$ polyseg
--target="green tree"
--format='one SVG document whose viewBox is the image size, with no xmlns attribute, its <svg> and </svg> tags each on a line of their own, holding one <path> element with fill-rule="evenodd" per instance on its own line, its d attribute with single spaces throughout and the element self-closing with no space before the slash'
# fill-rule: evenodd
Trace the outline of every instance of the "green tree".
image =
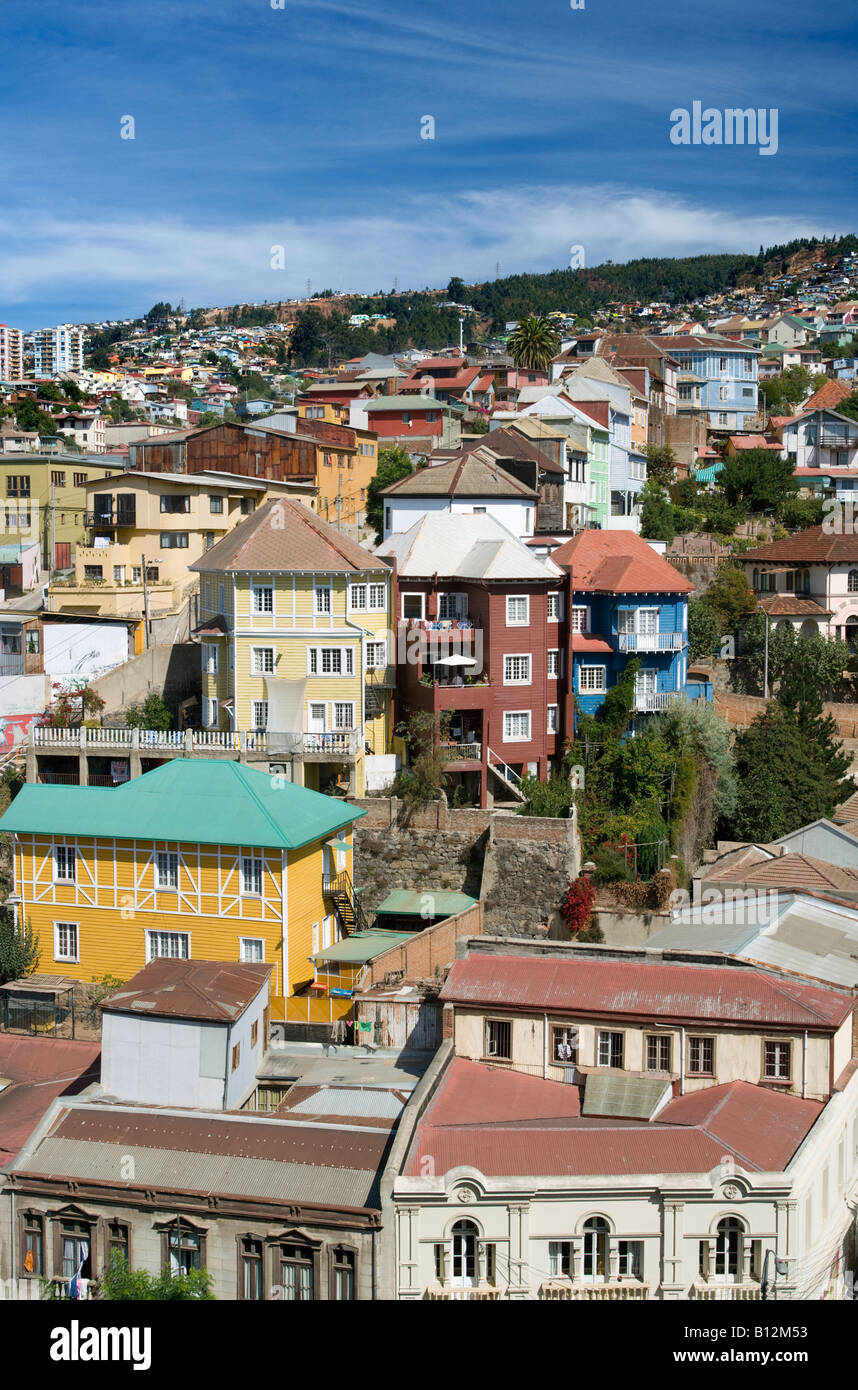
<svg viewBox="0 0 858 1390">
<path fill-rule="evenodd" d="M 0 984 L 19 979 L 33 973 L 39 964 L 40 956 L 40 941 L 29 920 L 23 925 L 16 927 L 13 919 L 7 910 L 0 917 Z"/>
<path fill-rule="evenodd" d="M 729 505 L 745 504 L 752 512 L 760 513 L 773 510 L 795 493 L 797 485 L 793 470 L 794 465 L 789 458 L 783 459 L 773 450 L 760 448 L 743 451 L 724 460 L 724 468 L 719 477 L 719 485 Z"/>
<path fill-rule="evenodd" d="M 841 682 L 850 659 L 850 650 L 847 642 L 834 638 L 825 638 L 820 634 L 806 636 L 796 631 L 792 624 L 774 625 L 769 621 L 768 662 L 769 690 L 774 691 L 782 687 L 784 702 L 788 704 L 807 703 L 810 690 L 818 697 L 820 710 L 823 698 L 832 698 Z M 742 625 L 742 657 L 758 691 L 763 694 L 765 654 L 765 615 L 757 613 Z"/>
<path fill-rule="evenodd" d="M 394 781 L 392 793 L 403 801 L 409 811 L 421 810 L 432 802 L 447 785 L 445 771 L 447 756 L 442 745 L 449 739 L 450 713 L 442 711 L 438 716 L 430 712 L 414 711 L 396 727 L 397 734 L 403 739 L 409 752 L 409 766 L 400 772 Z"/>
<path fill-rule="evenodd" d="M 858 392 L 853 391 L 853 393 L 838 404 L 837 409 L 838 413 L 854 420 L 858 421 Z"/>
<path fill-rule="evenodd" d="M 660 540 L 670 543 L 675 537 L 674 509 L 667 495 L 659 485 L 647 479 L 642 489 L 641 520 L 641 537 Z"/>
<path fill-rule="evenodd" d="M 56 424 L 49 413 L 41 410 L 31 398 L 18 398 L 14 406 L 17 428 L 23 431 L 36 432 L 44 436 L 54 436 L 57 432 Z"/>
<path fill-rule="evenodd" d="M 799 365 L 787 369 L 778 375 L 760 382 L 760 392 L 770 414 L 788 413 L 790 407 L 798 404 L 808 396 L 812 384 L 811 373 L 806 367 Z"/>
<path fill-rule="evenodd" d="M 215 1297 L 211 1289 L 211 1277 L 206 1269 L 191 1269 L 185 1274 L 173 1274 L 167 1267 L 157 1277 L 143 1270 L 131 1270 L 125 1257 L 119 1251 L 114 1251 L 98 1283 L 98 1298 L 108 1301 L 186 1301 L 193 1300 L 214 1301 Z"/>
<path fill-rule="evenodd" d="M 804 529 L 822 524 L 824 517 L 822 498 L 811 498 L 791 497 L 782 502 L 777 514 L 778 520 L 788 529 L 793 531 Z"/>
<path fill-rule="evenodd" d="M 129 706 L 125 712 L 126 726 L 155 730 L 168 730 L 172 722 L 172 716 L 160 693 L 154 691 L 149 693 L 141 704 Z"/>
<path fill-rule="evenodd" d="M 735 743 L 737 802 L 732 822 L 732 838 L 767 843 L 821 817 L 830 818 L 836 807 L 856 790 L 848 771 L 852 762 L 836 737 L 836 725 L 831 718 L 808 715 L 772 701 L 747 729 L 738 733 Z"/>
<path fill-rule="evenodd" d="M 546 318 L 530 315 L 520 320 L 508 339 L 507 347 L 514 360 L 516 367 L 538 371 L 547 371 L 552 359 L 559 351 L 560 337 L 552 321 Z"/>
<path fill-rule="evenodd" d="M 676 457 L 671 447 L 666 445 L 646 445 L 643 451 L 647 459 L 646 477 L 658 486 L 664 488 L 668 487 L 675 479 Z M 684 505 L 691 505 L 688 501 Z"/>
<path fill-rule="evenodd" d="M 453 276 L 449 281 L 446 292 L 449 299 L 457 303 L 463 303 L 465 299 L 466 289 L 464 281 L 459 276 Z"/>
<path fill-rule="evenodd" d="M 755 612 L 757 604 L 755 596 L 748 582 L 744 568 L 732 563 L 728 563 L 720 567 L 715 580 L 703 596 L 713 612 L 720 634 L 735 633 L 743 616 Z"/>
<path fill-rule="evenodd" d="M 376 473 L 368 485 L 367 494 L 366 517 L 367 525 L 374 527 L 376 534 L 376 542 L 380 543 L 383 533 L 383 512 L 384 500 L 381 494 L 383 489 L 413 472 L 413 464 L 404 448 L 398 446 L 379 450 Z"/>
<path fill-rule="evenodd" d="M 712 657 L 716 652 L 719 639 L 722 635 L 712 607 L 704 597 L 693 597 L 689 600 L 688 615 L 689 658 L 692 662 Z"/>
</svg>

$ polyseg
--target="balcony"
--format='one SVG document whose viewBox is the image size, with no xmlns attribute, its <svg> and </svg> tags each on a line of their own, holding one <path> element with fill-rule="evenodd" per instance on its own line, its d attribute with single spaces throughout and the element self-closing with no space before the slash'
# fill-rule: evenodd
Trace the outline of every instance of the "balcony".
<svg viewBox="0 0 858 1390">
<path fill-rule="evenodd" d="M 539 1288 L 539 1300 L 612 1301 L 645 1301 L 650 1299 L 650 1285 L 634 1279 L 624 1280 L 618 1279 L 603 1283 L 574 1283 L 570 1279 L 558 1278 L 544 1282 Z"/>
<path fill-rule="evenodd" d="M 451 742 L 439 744 L 447 764 L 469 761 L 481 762 L 481 742 L 466 742 L 460 743 Z"/>
<path fill-rule="evenodd" d="M 712 1283 L 702 1280 L 697 1280 L 691 1287 L 689 1297 L 696 1300 L 723 1301 L 757 1301 L 761 1299 L 760 1284 L 754 1280 L 736 1284 L 726 1284 Z"/>
<path fill-rule="evenodd" d="M 619 652 L 624 653 L 654 653 L 663 652 L 667 653 L 681 651 L 687 644 L 687 639 L 684 634 L 676 632 L 658 632 L 649 634 L 631 633 L 622 633 L 618 634 Z"/>
<path fill-rule="evenodd" d="M 114 529 L 118 527 L 134 527 L 136 523 L 136 510 L 121 509 L 109 511 L 88 512 L 84 513 L 84 523 L 87 528 L 94 529 Z"/>
<path fill-rule="evenodd" d="M 426 1293 L 426 1299 L 436 1301 L 493 1301 L 501 1299 L 503 1295 L 502 1289 L 496 1285 L 480 1284 L 472 1287 L 443 1285 L 437 1283 L 428 1286 Z"/>
<path fill-rule="evenodd" d="M 395 688 L 396 684 L 396 671 L 394 665 L 390 664 L 383 667 L 367 670 L 365 674 L 365 681 L 366 685 L 376 689 Z"/>
<path fill-rule="evenodd" d="M 299 732 L 187 730 L 170 731 L 123 728 L 37 727 L 33 731 L 33 740 L 37 749 L 70 752 L 87 749 L 95 753 L 102 749 L 147 752 L 153 751 L 186 755 L 190 753 L 209 754 L 213 752 L 276 754 L 280 751 L 277 744 L 288 743 L 288 750 L 309 755 L 340 757 L 355 756 L 363 747 L 361 730 L 312 733 Z"/>
<path fill-rule="evenodd" d="M 674 691 L 665 692 L 635 691 L 634 710 L 638 713 L 662 712 L 666 708 L 670 700 L 680 692 Z"/>
</svg>

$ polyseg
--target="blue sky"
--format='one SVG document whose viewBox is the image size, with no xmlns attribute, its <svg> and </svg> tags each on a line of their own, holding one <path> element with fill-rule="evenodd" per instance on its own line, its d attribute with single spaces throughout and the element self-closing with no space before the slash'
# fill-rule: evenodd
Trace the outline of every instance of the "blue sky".
<svg viewBox="0 0 858 1390">
<path fill-rule="evenodd" d="M 139 315 L 160 298 L 192 306 L 294 297 L 306 287 L 365 290 L 444 285 L 453 273 L 471 279 L 567 265 L 570 245 L 583 245 L 587 264 L 646 255 L 749 249 L 800 235 L 858 231 L 853 88 L 856 45 L 849 7 L 810 7 L 792 0 L 587 1 L 576 11 L 567 0 L 374 1 L 241 0 L 42 3 L 0 7 L 0 49 L 5 53 L 0 168 L 0 320 L 28 329 L 48 323 Z M 778 154 L 765 158 L 755 147 L 675 146 L 669 140 L 670 112 L 698 100 L 708 107 L 778 108 Z M 422 116 L 435 118 L 435 140 L 420 139 Z M 120 139 L 121 117 L 134 117 L 135 139 Z M 283 246 L 284 269 L 271 266 L 275 246 Z"/>
</svg>

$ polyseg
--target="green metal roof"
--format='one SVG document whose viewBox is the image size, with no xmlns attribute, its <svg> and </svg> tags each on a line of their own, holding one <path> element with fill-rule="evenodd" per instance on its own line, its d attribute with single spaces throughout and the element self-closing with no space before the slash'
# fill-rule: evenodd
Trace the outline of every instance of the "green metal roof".
<svg viewBox="0 0 858 1390">
<path fill-rule="evenodd" d="M 411 915 L 419 917 L 450 917 L 475 905 L 477 900 L 463 893 L 428 888 L 420 891 L 398 890 L 392 891 L 377 908 L 377 915 Z"/>
<path fill-rule="evenodd" d="M 29 784 L 22 787 L 0 822 L 0 830 L 71 836 L 152 840 L 294 849 L 324 838 L 367 813 L 341 801 L 228 760 L 178 758 L 115 788 Z"/>
<path fill-rule="evenodd" d="M 372 960 L 392 947 L 408 942 L 414 938 L 414 932 L 400 932 L 389 930 L 370 929 L 353 933 L 337 943 L 317 953 L 311 958 L 315 961 L 326 961 L 362 964 Z"/>
</svg>

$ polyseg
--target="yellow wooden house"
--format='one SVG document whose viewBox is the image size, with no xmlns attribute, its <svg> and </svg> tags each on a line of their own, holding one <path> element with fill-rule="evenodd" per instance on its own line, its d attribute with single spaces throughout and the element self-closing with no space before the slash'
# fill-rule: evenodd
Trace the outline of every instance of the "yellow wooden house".
<svg viewBox="0 0 858 1390">
<path fill-rule="evenodd" d="M 394 640 L 391 623 L 393 574 L 389 566 L 297 502 L 278 498 L 266 502 L 189 568 L 200 574 L 203 728 L 214 730 L 239 730 L 258 735 L 273 764 L 301 786 L 362 796 L 368 787 L 381 786 L 396 761 L 391 755 Z"/>
<path fill-rule="evenodd" d="M 0 822 L 0 830 L 12 834 L 14 846 L 16 914 L 38 932 L 41 950 L 39 971 L 87 981 L 110 975 L 125 981 L 156 957 L 272 963 L 272 1016 L 320 1021 L 346 1013 L 350 1001 L 313 1000 L 314 956 L 342 937 L 355 922 L 352 892 L 352 825 L 365 811 L 236 762 L 192 758 L 175 760 L 115 788 L 25 784 Z"/>
</svg>

